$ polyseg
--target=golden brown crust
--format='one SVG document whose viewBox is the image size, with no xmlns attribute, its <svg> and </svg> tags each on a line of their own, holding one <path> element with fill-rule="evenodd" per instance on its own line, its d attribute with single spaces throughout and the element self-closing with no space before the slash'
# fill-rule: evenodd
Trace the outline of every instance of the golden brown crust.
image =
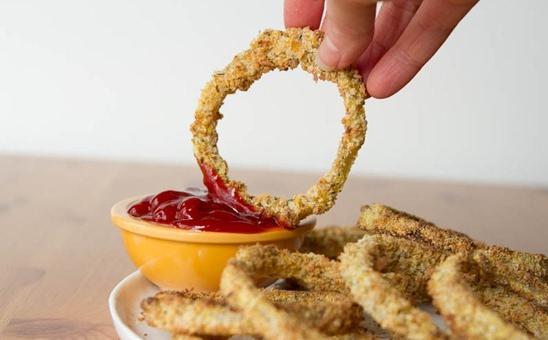
<svg viewBox="0 0 548 340">
<path fill-rule="evenodd" d="M 168 292 L 161 292 L 143 301 L 142 306 L 142 315 L 149 325 L 155 327 L 182 334 L 196 334 L 212 336 L 228 336 L 242 334 L 259 334 L 242 314 L 237 310 L 229 306 L 224 298 L 219 293 L 197 293 L 192 291 Z M 263 296 L 275 306 L 327 334 L 344 334 L 356 328 L 364 318 L 362 311 L 350 298 L 342 294 L 325 292 L 291 291 L 269 289 L 260 291 Z"/>
<path fill-rule="evenodd" d="M 255 245 L 240 249 L 237 256 L 239 265 L 244 270 L 257 276 L 290 279 L 295 282 L 301 287 L 308 290 L 313 291 L 347 292 L 347 289 L 339 273 L 339 262 L 330 260 L 324 256 L 310 253 L 306 254 L 291 252 L 285 249 L 280 249 L 272 245 Z"/>
<path fill-rule="evenodd" d="M 434 224 L 412 215 L 383 205 L 375 204 L 362 207 L 358 225 L 365 232 L 387 234 L 414 241 L 447 256 L 456 253 L 473 253 L 477 261 L 482 261 L 484 267 L 495 273 L 494 279 L 497 283 L 507 285 L 518 293 L 545 308 L 548 306 L 548 260 L 545 255 L 524 253 L 497 246 L 487 246 L 480 242 L 474 240 L 464 234 L 448 229 L 439 228 Z M 427 301 L 428 297 L 423 290 L 418 290 L 416 296 L 419 301 Z M 400 272 L 405 272 L 405 268 L 401 268 Z M 423 282 L 422 287 L 427 283 Z M 425 275 L 423 278 L 428 279 Z"/>
<path fill-rule="evenodd" d="M 360 75 L 356 70 L 350 69 L 335 71 L 321 71 L 316 63 L 316 51 L 322 39 L 322 33 L 305 28 L 291 28 L 283 31 L 273 30 L 265 30 L 252 42 L 250 48 L 234 57 L 233 61 L 222 71 L 215 73 L 212 80 L 206 84 L 202 91 L 195 114 L 195 120 L 191 127 L 195 156 L 198 162 L 214 170 L 229 187 L 234 188 L 244 201 L 255 207 L 262 213 L 272 216 L 289 225 L 297 225 L 299 221 L 310 215 L 323 213 L 332 207 L 338 194 L 342 188 L 357 154 L 365 139 L 366 125 L 364 103 L 366 96 L 365 88 Z M 337 156 L 332 165 L 331 169 L 303 194 L 298 194 L 287 200 L 265 194 L 254 196 L 248 194 L 244 184 L 228 178 L 228 164 L 220 155 L 217 147 L 218 135 L 216 129 L 217 121 L 223 117 L 219 111 L 226 96 L 239 90 L 245 91 L 264 74 L 275 69 L 282 70 L 294 69 L 299 65 L 317 79 L 330 81 L 336 83 L 344 102 L 346 112 L 342 120 L 344 131 L 338 150 Z"/>
<path fill-rule="evenodd" d="M 265 339 L 349 339 L 373 339 L 373 334 L 361 327 L 355 327 L 349 332 L 344 334 L 329 336 L 319 332 L 315 325 L 309 325 L 300 317 L 296 315 L 291 315 L 274 304 L 259 290 L 254 285 L 252 276 L 263 275 L 257 268 L 261 268 L 265 264 L 257 266 L 251 265 L 249 255 L 276 256 L 270 251 L 260 253 L 260 248 L 272 249 L 270 246 L 255 246 L 240 249 L 234 258 L 230 260 L 222 275 L 221 282 L 221 292 L 226 298 L 230 305 L 242 312 L 244 316 Z M 322 298 L 329 300 L 327 306 L 335 308 L 334 312 L 341 313 L 340 307 L 336 307 L 333 303 L 337 300 L 344 299 L 340 294 L 327 292 L 313 293 L 310 303 L 314 303 L 315 298 L 325 294 Z M 304 254 L 294 253 L 300 257 Z M 245 252 L 251 248 L 253 252 Z"/>
<path fill-rule="evenodd" d="M 453 333 L 457 336 L 469 339 L 531 339 L 527 335 L 511 324 L 502 319 L 496 312 L 490 309 L 480 301 L 469 284 L 466 277 L 473 274 L 474 264 L 467 254 L 456 254 L 449 257 L 436 268 L 428 284 L 429 291 L 433 298 L 433 303 L 440 312 Z"/>
<path fill-rule="evenodd" d="M 502 285 L 485 284 L 487 285 L 473 285 L 472 288 L 480 301 L 489 308 L 496 312 L 505 320 L 513 324 L 529 334 L 531 334 L 540 339 L 548 339 L 548 313 L 546 309 L 535 304 L 515 292 L 509 288 Z"/>
<path fill-rule="evenodd" d="M 342 252 L 347 243 L 359 241 L 358 240 L 366 233 L 359 228 L 353 227 L 330 226 L 324 227 L 317 228 L 305 235 L 302 246 L 298 251 L 302 253 L 313 253 L 323 255 L 331 259 L 336 259 Z"/>
<path fill-rule="evenodd" d="M 394 337 L 431 339 L 448 337 L 432 323 L 429 315 L 415 307 L 416 303 L 428 301 L 430 293 L 434 298 L 434 303 L 457 338 L 484 339 L 548 337 L 547 284 L 547 256 L 520 252 L 497 246 L 485 246 L 463 234 L 440 228 L 419 218 L 388 207 L 375 205 L 364 207 L 360 222 L 360 229 L 331 227 L 314 231 L 307 238 L 304 251 L 311 253 L 298 253 L 279 249 L 271 245 L 258 245 L 241 248 L 223 275 L 222 293 L 160 293 L 143 303 L 144 316 L 151 325 L 184 335 L 206 338 L 239 334 L 253 334 L 269 339 L 287 338 L 304 339 L 369 339 L 379 332 L 375 325 L 357 326 L 367 315 L 350 300 L 349 292 L 366 312 Z M 262 290 L 255 287 L 253 279 L 288 278 L 309 291 Z M 335 257 L 346 246 L 340 262 L 326 257 Z"/>
<path fill-rule="evenodd" d="M 230 304 L 241 310 L 244 316 L 263 337 L 267 339 L 293 339 L 298 340 L 303 339 L 322 339 L 327 337 L 314 328 L 309 326 L 298 318 L 276 307 L 254 286 L 253 282 L 246 272 L 239 267 L 237 259 L 233 259 L 228 264 L 223 273 L 221 281 L 221 291 L 227 298 Z M 332 338 L 338 339 L 342 336 L 336 336 Z M 352 334 L 353 338 L 359 338 Z"/>
<path fill-rule="evenodd" d="M 194 293 L 190 291 L 184 291 L 182 292 L 161 292 L 143 301 L 141 305 L 142 309 L 142 314 L 146 322 L 151 326 L 171 331 L 175 333 L 188 334 L 226 335 L 237 334 L 252 334 L 253 329 L 249 323 L 243 320 L 239 312 L 229 307 L 221 296 L 215 297 L 206 293 Z"/>
<path fill-rule="evenodd" d="M 472 251 L 482 244 L 475 241 L 463 233 L 437 227 L 436 225 L 413 215 L 385 206 L 378 204 L 362 206 L 359 219 L 357 224 L 359 228 L 371 233 L 381 233 L 404 238 L 429 245 L 437 249 L 448 253 L 465 252 Z"/>
<path fill-rule="evenodd" d="M 411 302 L 401 295 L 399 291 L 388 282 L 375 268 L 376 256 L 383 255 L 379 246 L 385 243 L 409 243 L 408 241 L 400 240 L 388 235 L 366 235 L 359 242 L 347 245 L 340 257 L 341 261 L 341 274 L 355 299 L 364 309 L 370 315 L 384 328 L 397 335 L 405 337 L 420 339 L 442 339 L 447 337 L 433 322 L 428 314 L 414 307 Z"/>
<path fill-rule="evenodd" d="M 548 282 L 547 278 L 548 266 L 548 258 L 541 254 L 531 254 L 512 250 L 504 247 L 496 246 L 490 246 L 476 250 L 474 253 L 474 260 L 482 265 L 483 268 L 493 273 L 493 279 L 500 284 L 506 285 L 519 294 L 544 308 L 548 308 Z"/>
</svg>

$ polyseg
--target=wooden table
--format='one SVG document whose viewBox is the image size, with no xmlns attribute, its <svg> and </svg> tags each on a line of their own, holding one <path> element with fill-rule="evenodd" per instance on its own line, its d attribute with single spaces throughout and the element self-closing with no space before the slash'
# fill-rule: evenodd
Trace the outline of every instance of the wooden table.
<svg viewBox="0 0 548 340">
<path fill-rule="evenodd" d="M 200 177 L 196 167 L 169 166 L 5 156 L 0 156 L 0 339 L 46 338 L 59 339 L 85 338 L 92 339 L 116 338 L 107 309 L 107 297 L 111 288 L 121 279 L 135 269 L 125 255 L 117 230 L 112 227 L 109 220 L 109 209 L 119 199 L 138 194 L 156 192 L 166 188 L 181 188 L 188 185 L 199 185 Z M 548 253 L 548 189 L 524 188 L 379 178 L 360 178 L 353 176 L 349 181 L 335 208 L 318 219 L 320 225 L 331 224 L 351 225 L 356 221 L 360 205 L 373 202 L 384 203 L 425 217 L 441 225 L 465 232 L 478 239 L 533 252 Z M 264 171 L 234 171 L 234 176 L 248 182 L 252 192 L 267 191 L 279 194 L 287 194 L 305 189 L 316 178 L 314 174 L 272 172 Z"/>
</svg>

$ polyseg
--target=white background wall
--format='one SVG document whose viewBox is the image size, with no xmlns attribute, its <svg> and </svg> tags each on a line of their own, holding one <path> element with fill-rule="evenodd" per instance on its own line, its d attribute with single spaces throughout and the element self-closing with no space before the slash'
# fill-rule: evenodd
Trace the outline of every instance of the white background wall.
<svg viewBox="0 0 548 340">
<path fill-rule="evenodd" d="M 282 1 L 129 1 L 48 1 L 0 0 L 0 152 L 188 163 L 193 161 L 188 129 L 200 89 L 214 70 L 221 68 L 264 27 L 282 28 Z M 416 79 L 398 95 L 386 100 L 372 100 L 367 103 L 369 130 L 365 146 L 354 169 L 354 173 L 477 181 L 548 185 L 548 19 L 548 2 L 541 0 L 497 0 L 481 2 L 462 23 L 442 49 Z M 230 97 L 223 108 L 225 119 L 220 123 L 221 151 L 231 165 L 269 168 L 326 170 L 333 157 L 341 130 L 342 103 L 333 84 L 314 84 L 305 72 L 269 73 L 248 92 Z"/>
</svg>

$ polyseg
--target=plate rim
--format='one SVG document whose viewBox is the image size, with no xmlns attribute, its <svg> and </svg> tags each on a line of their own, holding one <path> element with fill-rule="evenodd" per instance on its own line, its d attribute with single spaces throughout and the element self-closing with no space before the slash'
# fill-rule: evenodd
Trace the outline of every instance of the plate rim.
<svg viewBox="0 0 548 340">
<path fill-rule="evenodd" d="M 142 338 L 132 330 L 120 316 L 117 303 L 119 299 L 118 298 L 122 289 L 130 283 L 142 277 L 142 275 L 138 269 L 124 278 L 116 284 L 109 294 L 108 303 L 109 310 L 114 327 L 118 334 L 121 338 L 120 329 L 123 330 L 126 339 L 137 340 L 142 340 Z"/>
</svg>

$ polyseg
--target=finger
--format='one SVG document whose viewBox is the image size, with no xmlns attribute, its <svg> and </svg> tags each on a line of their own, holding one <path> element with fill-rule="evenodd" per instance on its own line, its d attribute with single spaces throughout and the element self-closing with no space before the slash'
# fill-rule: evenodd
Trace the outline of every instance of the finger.
<svg viewBox="0 0 548 340">
<path fill-rule="evenodd" d="M 324 0 L 284 0 L 284 21 L 286 27 L 309 27 L 312 29 L 318 29 L 320 25 L 324 7 Z"/>
<path fill-rule="evenodd" d="M 381 59 L 372 70 L 367 80 L 368 93 L 377 98 L 385 98 L 397 92 L 411 80 L 440 47 L 460 21 L 479 0 L 425 0 L 421 5 L 413 18 L 396 43 Z"/>
<path fill-rule="evenodd" d="M 362 75 L 364 82 L 366 82 L 369 74 L 375 65 L 388 50 L 394 45 L 405 29 L 421 4 L 422 0 L 392 0 L 383 3 L 375 22 L 375 27 L 372 41 L 364 53 L 358 58 L 358 66 Z"/>
<path fill-rule="evenodd" d="M 323 68 L 330 69 L 338 69 L 343 68 L 356 62 L 358 58 L 370 43 L 373 34 L 376 4 L 376 1 L 366 0 L 328 0 L 325 18 L 321 28 L 325 33 L 325 37 L 318 51 L 318 62 Z"/>
</svg>

